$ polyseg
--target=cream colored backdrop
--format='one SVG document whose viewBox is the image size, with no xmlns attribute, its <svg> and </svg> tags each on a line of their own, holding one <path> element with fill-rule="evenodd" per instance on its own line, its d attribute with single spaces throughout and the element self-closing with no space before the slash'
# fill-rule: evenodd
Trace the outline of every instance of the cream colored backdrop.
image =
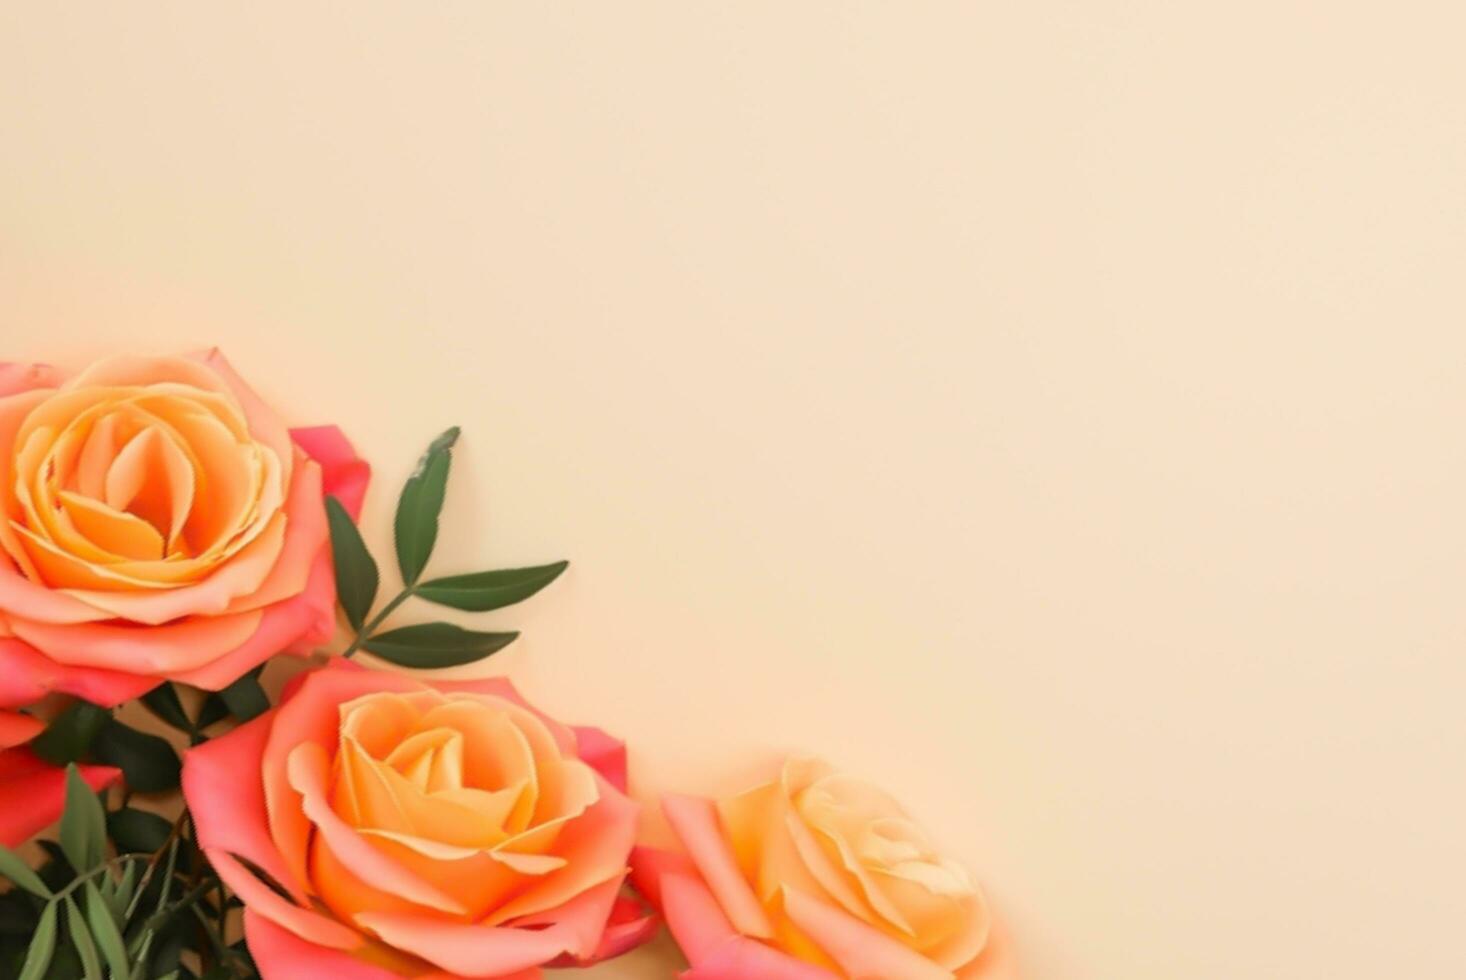
<svg viewBox="0 0 1466 980">
<path fill-rule="evenodd" d="M 1459 3 L 1071 2 L 1003 4 L 0 4 L 0 356 L 78 364 L 99 353 L 219 344 L 293 422 L 340 422 L 378 469 L 366 526 L 385 549 L 392 501 L 417 452 L 442 427 L 465 425 L 438 569 L 573 559 L 569 576 L 538 599 L 486 619 L 527 633 L 497 664 L 546 707 L 630 738 L 639 793 L 737 787 L 776 749 L 809 748 L 893 787 L 987 883 L 1034 978 L 1422 978 L 1466 975 L 1462 942 L 1466 444 L 1466 74 Z M 599 978 L 667 976 L 677 957 L 664 947 L 593 972 Z"/>
</svg>

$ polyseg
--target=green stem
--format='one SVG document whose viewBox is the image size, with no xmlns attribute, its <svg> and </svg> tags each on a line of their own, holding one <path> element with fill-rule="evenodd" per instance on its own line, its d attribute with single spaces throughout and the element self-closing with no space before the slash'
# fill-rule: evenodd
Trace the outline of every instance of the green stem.
<svg viewBox="0 0 1466 980">
<path fill-rule="evenodd" d="M 362 645 L 373 636 L 382 623 L 406 601 L 415 594 L 415 586 L 407 586 L 375 616 L 366 623 L 352 642 L 341 655 L 345 657 L 350 657 L 361 649 Z"/>
<path fill-rule="evenodd" d="M 130 921 L 140 901 L 159 865 L 166 856 L 169 861 L 168 874 L 171 878 L 173 871 L 173 863 L 176 858 L 176 845 L 182 832 L 186 811 L 174 823 L 162 847 L 154 854 L 150 856 L 149 862 L 136 891 L 125 913 L 125 920 Z"/>
<path fill-rule="evenodd" d="M 150 859 L 152 855 L 140 854 L 131 854 L 115 857 L 80 875 L 52 895 L 52 900 L 61 900 L 92 879 L 112 869 L 131 862 Z"/>
</svg>

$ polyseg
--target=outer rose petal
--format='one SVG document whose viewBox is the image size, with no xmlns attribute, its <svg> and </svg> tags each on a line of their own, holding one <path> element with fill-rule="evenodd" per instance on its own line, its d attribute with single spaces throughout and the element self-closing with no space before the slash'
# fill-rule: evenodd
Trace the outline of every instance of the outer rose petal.
<svg viewBox="0 0 1466 980">
<path fill-rule="evenodd" d="M 681 974 L 682 980 L 745 980 L 755 977 L 765 980 L 839 980 L 837 975 L 821 967 L 798 960 L 758 941 L 742 937 L 736 937 L 720 947 L 696 967 Z"/>
<path fill-rule="evenodd" d="M 588 957 L 572 957 L 568 955 L 553 962 L 548 966 L 558 968 L 587 966 L 617 957 L 650 941 L 656 934 L 661 924 L 658 916 L 646 912 L 641 902 L 619 895 L 616 899 L 597 947 Z"/>
<path fill-rule="evenodd" d="M 566 953 L 570 957 L 587 963 L 596 954 L 618 897 L 625 876 L 623 875 L 581 893 L 562 906 L 516 920 L 511 924 L 516 927 L 543 926 L 564 930 L 569 938 Z"/>
<path fill-rule="evenodd" d="M 695 873 L 670 872 L 661 876 L 658 885 L 662 911 L 670 930 L 687 959 L 695 966 L 709 958 L 723 945 L 737 938 L 738 934 L 722 910 L 713 894 Z"/>
<path fill-rule="evenodd" d="M 160 683 L 161 678 L 136 675 L 106 669 L 63 665 L 49 659 L 29 645 L 15 638 L 0 638 L 0 707 L 18 707 L 31 704 L 53 692 L 69 694 L 104 707 L 112 707 L 142 695 Z"/>
<path fill-rule="evenodd" d="M 272 889 L 230 854 L 220 850 L 209 850 L 205 853 L 221 880 L 232 889 L 247 908 L 265 917 L 306 941 L 324 947 L 350 951 L 363 948 L 366 938 L 359 932 L 334 919 L 290 901 Z"/>
<path fill-rule="evenodd" d="M 322 622 L 334 622 L 335 591 L 329 553 L 322 552 L 314 562 L 304 591 L 292 598 L 267 607 L 260 618 L 258 629 L 245 642 L 210 662 L 193 669 L 173 673 L 170 678 L 210 690 L 219 690 L 276 654 L 290 651 L 306 637 L 314 643 L 324 642 L 330 634 L 322 635 Z"/>
<path fill-rule="evenodd" d="M 9 624 L 14 634 L 57 662 L 77 666 L 114 666 L 138 675 L 168 675 L 202 666 L 244 643 L 258 630 L 262 617 L 257 611 L 216 617 L 193 617 L 158 626 L 142 626 L 134 624 L 91 623 L 60 626 L 15 619 Z"/>
<path fill-rule="evenodd" d="M 370 476 L 370 466 L 359 457 L 340 429 L 334 425 L 290 429 L 293 441 L 322 466 L 324 493 L 338 498 L 353 519 L 358 517 Z"/>
<path fill-rule="evenodd" d="M 663 799 L 663 808 L 669 822 L 725 914 L 739 933 L 757 938 L 773 938 L 774 930 L 763 907 L 744 877 L 712 802 L 701 798 L 671 795 Z"/>
<path fill-rule="evenodd" d="M 625 794 L 628 790 L 626 746 L 624 742 L 595 727 L 577 727 L 573 729 L 577 740 L 579 757 L 599 773 L 613 786 Z"/>
<path fill-rule="evenodd" d="M 257 776 L 276 711 L 272 710 L 219 737 L 211 739 L 185 752 L 182 775 L 182 791 L 193 815 L 199 847 L 209 850 L 221 850 L 245 858 L 289 889 L 297 901 L 303 902 L 306 896 L 269 835 L 263 781 Z"/>
<path fill-rule="evenodd" d="M 0 751 L 0 844 L 10 848 L 19 845 L 60 818 L 65 802 L 66 770 L 43 762 L 25 747 Z M 106 787 L 120 775 L 120 770 L 103 766 L 80 766 L 80 772 L 87 784 L 96 790 Z"/>
<path fill-rule="evenodd" d="M 791 889 L 785 889 L 784 907 L 791 920 L 848 973 L 854 976 L 866 975 L 900 977 L 904 980 L 951 980 L 952 973 L 865 923 L 841 908 Z"/>
<path fill-rule="evenodd" d="M 58 387 L 64 379 L 62 373 L 50 365 L 38 364 L 24 364 L 13 362 L 0 362 L 0 397 L 37 388 L 51 388 Z"/>
<path fill-rule="evenodd" d="M 0 748 L 9 748 L 25 743 L 45 729 L 45 723 L 30 715 L 17 712 L 0 711 Z"/>
<path fill-rule="evenodd" d="M 473 978 L 499 978 L 519 975 L 520 971 L 531 971 L 559 956 L 571 940 L 560 927 L 532 930 L 453 923 L 426 916 L 384 913 L 361 913 L 358 917 L 362 925 L 371 930 L 390 946 L 421 958 L 457 976 Z"/>
<path fill-rule="evenodd" d="M 756 977 L 766 980 L 838 980 L 835 974 L 797 959 L 760 942 L 737 934 L 695 869 L 678 854 L 639 848 L 634 857 L 638 888 L 656 895 L 675 939 L 693 968 L 681 975 L 686 980 L 745 980 Z"/>
<path fill-rule="evenodd" d="M 1017 980 L 1020 975 L 1016 957 L 1006 930 L 998 923 L 994 922 L 989 932 L 987 943 L 981 955 L 973 962 L 957 971 L 958 980 Z"/>
<path fill-rule="evenodd" d="M 336 980 L 402 980 L 402 975 L 365 962 L 346 952 L 315 945 L 284 929 L 255 912 L 246 909 L 244 920 L 246 938 L 251 955 L 267 980 L 321 980 L 324 976 Z M 413 980 L 455 980 L 449 975 L 434 970 L 419 975 Z M 503 980 L 537 980 L 539 971 L 528 971 Z"/>
<path fill-rule="evenodd" d="M 632 850 L 630 879 L 633 887 L 641 895 L 658 911 L 665 913 L 665 905 L 661 892 L 661 884 L 667 875 L 676 873 L 696 877 L 696 869 L 683 854 L 657 848 L 638 846 Z"/>
</svg>

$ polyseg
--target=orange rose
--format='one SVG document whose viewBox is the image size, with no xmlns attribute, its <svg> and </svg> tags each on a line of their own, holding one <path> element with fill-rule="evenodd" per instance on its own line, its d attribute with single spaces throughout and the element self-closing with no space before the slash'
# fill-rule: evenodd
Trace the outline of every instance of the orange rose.
<svg viewBox="0 0 1466 980">
<path fill-rule="evenodd" d="M 778 780 L 717 805 L 701 798 L 666 797 L 663 810 L 687 854 L 640 849 L 634 858 L 636 885 L 660 907 L 693 969 L 684 975 L 689 980 L 724 980 L 756 976 L 770 980 L 1010 980 L 1017 975 L 1010 953 L 994 931 L 982 892 L 962 867 L 941 855 L 922 831 L 888 794 L 817 761 L 790 759 Z"/>
<path fill-rule="evenodd" d="M 0 706 L 19 706 L 57 689 L 109 706 L 144 692 L 166 678 L 217 690 L 281 650 L 320 643 L 334 631 L 334 595 L 322 494 L 336 494 L 354 511 L 364 491 L 368 471 L 334 427 L 288 431 L 215 350 L 186 357 L 119 357 L 103 361 L 69 380 L 48 367 L 0 366 Z"/>
<path fill-rule="evenodd" d="M 655 924 L 619 895 L 636 829 L 637 808 L 624 794 L 624 748 L 599 730 L 567 728 L 528 707 L 504 679 L 428 683 L 337 661 L 288 691 L 279 708 L 186 754 L 183 785 L 199 839 L 216 870 L 246 904 L 245 927 L 250 951 L 266 980 L 394 980 L 398 978 L 537 977 L 543 965 L 580 965 L 618 954 L 648 938 Z M 271 888 L 252 869 L 274 880 Z"/>
</svg>

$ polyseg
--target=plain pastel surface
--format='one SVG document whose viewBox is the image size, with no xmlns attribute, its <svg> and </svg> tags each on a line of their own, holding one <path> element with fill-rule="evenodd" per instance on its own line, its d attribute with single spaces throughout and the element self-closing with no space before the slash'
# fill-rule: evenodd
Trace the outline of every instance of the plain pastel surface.
<svg viewBox="0 0 1466 980">
<path fill-rule="evenodd" d="M 1428 977 L 1466 974 L 1463 819 L 1466 352 L 1466 75 L 1459 4 L 1105 2 L 1009 4 L 198 4 L 0 5 L 0 357 L 80 364 L 118 349 L 165 351 L 217 343 L 292 424 L 339 422 L 377 469 L 364 520 L 385 562 L 394 493 L 427 440 L 451 423 L 464 425 L 436 568 L 446 572 L 571 558 L 571 571 L 539 598 L 478 621 L 526 630 L 497 665 L 555 716 L 601 725 L 631 742 L 634 791 L 716 793 L 763 778 L 776 750 L 810 749 L 889 787 L 984 879 L 1033 978 Z M 663 946 L 591 972 L 593 978 L 664 977 L 678 959 Z"/>
</svg>

